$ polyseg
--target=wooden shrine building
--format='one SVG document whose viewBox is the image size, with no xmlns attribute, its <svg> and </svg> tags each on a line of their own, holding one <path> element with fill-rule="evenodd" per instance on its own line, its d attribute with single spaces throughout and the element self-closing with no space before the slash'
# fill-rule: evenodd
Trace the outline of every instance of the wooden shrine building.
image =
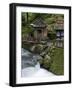
<svg viewBox="0 0 73 90">
<path fill-rule="evenodd" d="M 56 45 L 59 47 L 63 47 L 64 41 L 64 20 L 61 18 L 59 18 L 56 22 L 55 26 L 56 34 Z"/>
<path fill-rule="evenodd" d="M 32 26 L 33 32 L 33 36 L 35 39 L 35 40 L 39 41 L 44 40 L 48 37 L 47 36 L 48 31 L 46 27 L 47 27 L 47 25 L 42 18 L 37 18 L 37 19 L 33 21 L 30 25 Z"/>
</svg>

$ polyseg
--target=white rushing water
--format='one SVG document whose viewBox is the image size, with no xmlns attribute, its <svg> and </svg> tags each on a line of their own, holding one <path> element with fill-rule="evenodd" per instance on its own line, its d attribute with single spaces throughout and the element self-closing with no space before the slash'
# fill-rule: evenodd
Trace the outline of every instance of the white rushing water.
<svg viewBox="0 0 73 90">
<path fill-rule="evenodd" d="M 22 60 L 22 64 L 21 77 L 43 77 L 52 76 L 56 76 L 54 74 L 50 72 L 45 69 L 40 67 L 40 63 L 36 60 L 40 58 L 40 56 L 33 55 L 29 52 L 26 50 L 22 49 L 22 58 L 23 56 Z M 35 59 L 34 60 L 34 58 L 35 58 Z"/>
</svg>

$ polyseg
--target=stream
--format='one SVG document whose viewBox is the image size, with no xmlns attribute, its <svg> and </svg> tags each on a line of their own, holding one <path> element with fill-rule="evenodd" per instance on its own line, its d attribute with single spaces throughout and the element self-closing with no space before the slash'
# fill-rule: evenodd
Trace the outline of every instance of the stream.
<svg viewBox="0 0 73 90">
<path fill-rule="evenodd" d="M 54 74 L 50 72 L 45 69 L 40 67 L 39 59 L 43 58 L 39 55 L 35 54 L 34 54 L 25 49 L 22 48 L 21 51 L 21 77 L 41 77 L 52 76 L 56 76 Z"/>
</svg>

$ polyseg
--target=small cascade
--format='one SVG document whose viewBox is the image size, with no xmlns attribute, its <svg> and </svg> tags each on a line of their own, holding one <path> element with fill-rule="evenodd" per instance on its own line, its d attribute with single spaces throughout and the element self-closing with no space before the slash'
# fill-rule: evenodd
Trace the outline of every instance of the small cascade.
<svg viewBox="0 0 73 90">
<path fill-rule="evenodd" d="M 38 55 L 35 55 L 24 49 L 22 49 L 21 53 L 22 55 L 21 66 L 22 64 L 21 68 L 22 66 L 21 71 L 21 77 L 36 77 L 49 76 L 54 76 L 54 74 L 42 68 L 40 68 L 40 62 L 39 64 L 38 59 L 42 58 Z"/>
</svg>

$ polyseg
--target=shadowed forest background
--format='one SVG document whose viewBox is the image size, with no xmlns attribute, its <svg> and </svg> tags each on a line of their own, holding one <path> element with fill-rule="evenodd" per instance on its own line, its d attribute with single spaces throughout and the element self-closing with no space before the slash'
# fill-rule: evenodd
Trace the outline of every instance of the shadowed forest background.
<svg viewBox="0 0 73 90">
<path fill-rule="evenodd" d="M 63 37 L 64 32 L 64 28 L 61 26 L 64 25 L 64 15 L 62 14 L 52 14 L 36 13 L 28 13 L 22 12 L 21 16 L 22 22 L 21 26 L 23 27 L 21 27 L 22 31 L 22 48 L 26 49 L 32 53 L 34 54 L 38 54 L 42 57 L 39 61 L 40 64 L 42 68 L 44 68 L 53 73 L 57 75 L 64 75 L 64 35 Z M 39 38 L 39 33 L 41 33 L 41 29 L 42 25 L 39 25 L 40 29 L 38 34 L 37 35 L 37 40 L 34 35 L 34 31 L 36 30 L 36 32 L 39 31 L 35 29 L 37 28 L 38 28 L 36 24 L 35 26 L 35 22 L 37 25 L 38 23 L 41 24 L 45 24 L 46 22 L 46 27 L 47 25 L 46 29 L 43 30 L 47 30 L 47 36 L 44 40 L 44 38 L 42 39 L 40 39 L 41 35 Z M 57 22 L 59 23 L 61 24 L 57 24 Z M 63 24 L 62 22 L 63 20 Z"/>
</svg>

